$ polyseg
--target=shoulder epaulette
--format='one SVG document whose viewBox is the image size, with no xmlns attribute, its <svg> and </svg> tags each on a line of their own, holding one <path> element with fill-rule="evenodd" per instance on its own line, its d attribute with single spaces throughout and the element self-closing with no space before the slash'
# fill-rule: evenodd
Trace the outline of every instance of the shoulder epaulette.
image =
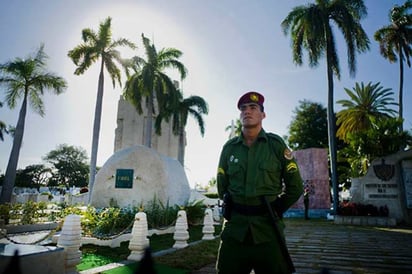
<svg viewBox="0 0 412 274">
<path fill-rule="evenodd" d="M 282 145 L 286 145 L 284 141 L 279 135 L 272 133 L 267 133 L 267 135 L 269 138 L 274 140 L 282 144 Z"/>
<path fill-rule="evenodd" d="M 227 141 L 226 142 L 224 145 L 224 147 L 232 144 L 236 142 L 237 142 L 239 137 L 237 136 L 235 137 L 234 137 L 230 139 Z"/>
</svg>

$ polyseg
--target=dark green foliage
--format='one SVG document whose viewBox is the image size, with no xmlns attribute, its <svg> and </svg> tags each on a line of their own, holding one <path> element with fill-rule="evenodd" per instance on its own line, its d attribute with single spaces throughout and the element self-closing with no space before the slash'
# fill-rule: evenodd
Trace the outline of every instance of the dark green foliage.
<svg viewBox="0 0 412 274">
<path fill-rule="evenodd" d="M 412 144 L 412 137 L 411 133 L 404 131 L 399 133 L 400 120 L 395 118 L 390 118 L 378 121 L 377 122 L 374 128 L 354 134 L 350 135 L 348 139 L 350 144 L 344 148 L 341 152 L 351 166 L 352 174 L 351 172 L 352 177 L 357 177 L 365 175 L 371 162 L 376 158 L 396 153 L 400 147 L 411 146 Z"/>
<path fill-rule="evenodd" d="M 113 235 L 121 232 L 125 229 L 129 227 L 131 230 L 131 226 L 134 221 L 135 212 L 126 208 L 125 209 L 117 208 L 105 208 L 96 212 L 95 221 L 96 219 L 95 228 L 92 235 L 102 236 L 107 235 Z"/>
<path fill-rule="evenodd" d="M 49 152 L 43 159 L 49 163 L 53 166 L 52 178 L 50 178 L 49 183 L 50 186 L 54 186 L 63 185 L 67 187 L 75 186 L 80 187 L 87 186 L 88 182 L 88 178 L 89 168 L 88 164 L 86 163 L 88 159 L 86 151 L 80 147 L 76 147 L 65 144 L 60 144 L 56 149 Z"/>
<path fill-rule="evenodd" d="M 311 148 L 328 148 L 327 117 L 327 110 L 319 103 L 315 103 L 308 100 L 302 100 L 304 101 L 299 101 L 300 105 L 294 109 L 294 114 L 296 114 L 292 117 L 292 121 L 289 126 L 289 133 L 288 142 L 290 147 L 295 150 Z"/>
<path fill-rule="evenodd" d="M 204 214 L 206 207 L 203 203 L 203 201 L 196 201 L 187 204 L 184 209 L 186 211 L 188 223 L 189 225 L 193 225 L 202 224 L 203 222 Z"/>
<path fill-rule="evenodd" d="M 16 177 L 15 186 L 20 187 L 34 188 L 39 189 L 39 187 L 47 185 L 48 181 L 48 177 L 51 173 L 51 169 L 46 167 L 42 164 L 38 164 L 36 165 L 31 165 L 27 166 L 23 169 L 18 169 L 16 173 Z"/>
<path fill-rule="evenodd" d="M 0 204 L 0 218 L 4 220 L 5 224 L 7 224 L 9 223 L 10 215 L 11 205 L 8 203 L 4 203 L 6 204 Z"/>
</svg>

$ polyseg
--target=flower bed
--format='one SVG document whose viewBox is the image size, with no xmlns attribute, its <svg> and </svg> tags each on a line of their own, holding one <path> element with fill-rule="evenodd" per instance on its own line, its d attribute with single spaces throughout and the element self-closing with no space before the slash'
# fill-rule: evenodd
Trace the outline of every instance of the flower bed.
<svg viewBox="0 0 412 274">
<path fill-rule="evenodd" d="M 344 202 L 339 205 L 338 211 L 338 215 L 334 216 L 334 221 L 336 224 L 355 225 L 372 226 L 391 227 L 396 226 L 396 219 L 388 217 L 389 215 L 389 211 L 387 205 L 379 207 L 369 204 L 365 204 L 349 202 Z"/>
</svg>

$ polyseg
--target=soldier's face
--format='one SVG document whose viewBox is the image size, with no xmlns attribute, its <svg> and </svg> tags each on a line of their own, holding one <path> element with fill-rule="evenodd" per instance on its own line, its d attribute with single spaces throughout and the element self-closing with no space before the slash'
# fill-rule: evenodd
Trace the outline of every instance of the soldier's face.
<svg viewBox="0 0 412 274">
<path fill-rule="evenodd" d="M 257 104 L 253 103 L 247 103 L 249 104 L 244 104 L 240 106 L 240 111 L 241 111 L 240 115 L 240 119 L 242 123 L 242 126 L 246 128 L 250 127 L 254 127 L 258 125 L 261 125 L 261 121 L 265 118 L 265 113 L 261 111 L 261 107 Z"/>
</svg>

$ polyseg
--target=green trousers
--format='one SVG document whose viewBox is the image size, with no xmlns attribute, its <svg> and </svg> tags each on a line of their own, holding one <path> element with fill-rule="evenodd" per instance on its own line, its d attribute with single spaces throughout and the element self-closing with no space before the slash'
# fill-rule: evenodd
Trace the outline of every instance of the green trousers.
<svg viewBox="0 0 412 274">
<path fill-rule="evenodd" d="M 284 260 L 281 254 L 278 242 L 274 239 L 273 241 L 258 244 L 254 244 L 250 236 L 250 234 L 244 242 L 239 242 L 231 238 L 223 239 L 220 244 L 216 269 L 218 274 L 249 274 L 253 268 L 255 274 L 273 274 L 290 273 Z"/>
</svg>

